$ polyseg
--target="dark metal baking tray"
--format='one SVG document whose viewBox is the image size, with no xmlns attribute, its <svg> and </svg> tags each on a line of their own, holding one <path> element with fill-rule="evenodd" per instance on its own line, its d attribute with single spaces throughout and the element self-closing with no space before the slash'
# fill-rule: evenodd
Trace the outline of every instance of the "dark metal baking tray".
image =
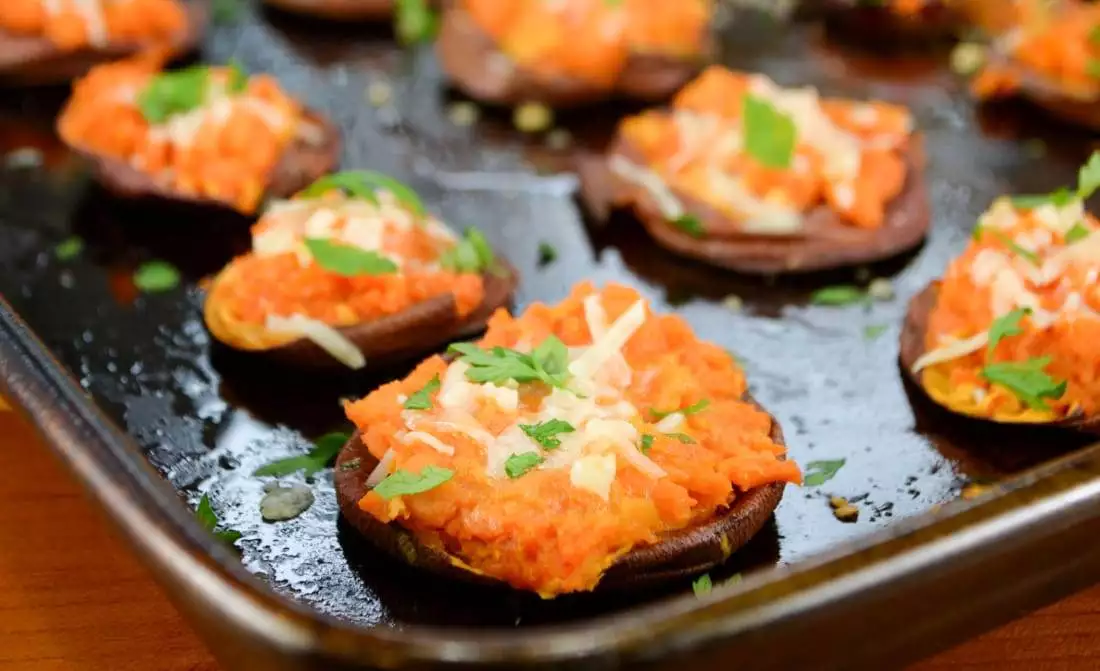
<svg viewBox="0 0 1100 671">
<path fill-rule="evenodd" d="M 796 460 L 847 459 L 837 476 L 821 487 L 789 490 L 772 523 L 715 578 L 742 572 L 745 581 L 696 600 L 687 583 L 656 592 L 568 597 L 549 602 L 511 592 L 455 585 L 399 567 L 362 544 L 338 521 L 330 474 L 312 483 L 318 500 L 303 517 L 266 525 L 257 513 L 262 483 L 248 475 L 261 463 L 305 449 L 308 439 L 344 425 L 338 402 L 404 372 L 397 368 L 319 380 L 257 363 L 214 346 L 201 323 L 199 281 L 249 245 L 247 220 L 113 201 L 88 181 L 81 165 L 59 146 L 49 127 L 64 90 L 7 91 L 0 106 L 0 149 L 11 157 L 0 178 L 0 386 L 23 408 L 142 555 L 228 668 L 419 668 L 435 663 L 508 667 L 882 668 L 948 644 L 1092 581 L 1100 562 L 1096 543 L 1100 460 L 1083 438 L 964 422 L 937 409 L 901 380 L 895 343 L 905 302 L 963 247 L 976 216 L 1002 191 L 1039 192 L 1072 181 L 1088 142 L 1021 107 L 976 110 L 940 54 L 884 60 L 829 44 L 812 25 L 784 26 L 751 16 L 723 29 L 723 62 L 769 74 L 784 84 L 814 83 L 828 94 L 879 97 L 911 106 L 927 142 L 934 225 L 928 243 L 910 255 L 868 268 L 789 279 L 749 279 L 679 259 L 657 247 L 626 218 L 599 229 L 586 224 L 573 199 L 567 156 L 511 129 L 506 112 L 489 110 L 474 128 L 457 128 L 447 118 L 448 94 L 430 49 L 398 50 L 386 28 L 333 26 L 251 9 L 238 25 L 213 29 L 202 55 L 211 62 L 237 58 L 251 71 L 272 71 L 296 94 L 333 117 L 345 134 L 344 166 L 382 169 L 412 184 L 449 222 L 479 225 L 524 273 L 517 304 L 559 300 L 576 280 L 625 282 L 640 288 L 657 309 L 678 311 L 705 337 L 728 347 L 744 361 L 755 396 L 780 419 Z M 898 295 L 893 301 L 841 308 L 808 305 L 813 289 L 865 277 L 890 277 Z M 140 295 L 128 280 L 138 262 L 167 259 L 183 271 L 187 285 L 165 295 Z M 607 106 L 562 115 L 581 148 L 596 149 L 624 108 Z M 202 532 L 189 511 L 206 492 L 224 522 L 243 533 L 240 557 Z M 859 521 L 845 525 L 832 516 L 827 498 L 835 493 L 860 505 Z M 59 261 L 52 247 L 73 233 L 88 244 L 77 260 Z M 370 81 L 392 83 L 392 102 L 377 109 L 364 98 Z M 957 500 L 964 484 L 1001 483 L 974 501 Z M 538 242 L 554 245 L 558 261 L 539 267 Z M 736 313 L 721 304 L 732 293 L 745 303 Z M 868 340 L 864 327 L 881 325 L 886 333 Z M 42 164 L 27 165 L 27 151 L 36 148 Z"/>
</svg>

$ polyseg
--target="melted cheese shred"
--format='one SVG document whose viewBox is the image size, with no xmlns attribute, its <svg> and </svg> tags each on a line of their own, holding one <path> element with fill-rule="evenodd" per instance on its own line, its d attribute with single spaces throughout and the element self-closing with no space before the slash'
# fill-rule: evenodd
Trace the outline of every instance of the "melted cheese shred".
<svg viewBox="0 0 1100 671">
<path fill-rule="evenodd" d="M 150 176 L 162 186 L 182 196 L 218 201 L 249 215 L 256 210 L 287 146 L 307 127 L 301 104 L 284 92 L 273 77 L 261 74 L 249 77 L 242 92 L 226 92 L 231 72 L 226 68 L 211 66 L 200 106 L 151 123 L 143 114 L 139 98 L 158 72 L 159 63 L 152 58 L 137 58 L 96 67 L 75 85 L 74 92 L 58 120 L 59 131 L 65 143 L 101 157 L 117 159 Z"/>
<path fill-rule="evenodd" d="M 3 0 L 0 4 L 0 29 L 16 34 L 45 37 L 61 50 L 75 50 L 88 47 L 101 50 L 113 43 L 141 43 L 151 46 L 161 43 L 169 43 L 186 29 L 187 15 L 183 5 L 179 0 Z"/>
<path fill-rule="evenodd" d="M 1091 414 L 1100 411 L 1100 287 L 1096 281 L 1100 271 L 1100 225 L 1077 201 L 1061 206 L 1045 204 L 1030 210 L 1017 209 L 1008 198 L 1001 198 L 981 217 L 976 238 L 962 255 L 952 262 L 940 285 L 925 337 L 926 352 L 913 366 L 928 393 L 943 405 L 965 414 L 1013 422 L 1051 421 L 1079 413 Z M 1047 399 L 1048 410 L 1030 407 L 1006 388 L 989 382 L 980 373 L 986 364 L 989 330 L 994 321 L 1019 308 L 1030 311 L 1021 322 L 1023 333 L 1002 338 L 993 354 L 994 362 L 1020 362 L 1039 357 L 1051 357 L 1046 373 L 1056 381 L 1067 380 L 1067 390 L 1060 400 Z"/>
<path fill-rule="evenodd" d="M 772 482 L 798 482 L 801 474 L 770 436 L 771 418 L 742 399 L 746 386 L 741 371 L 722 348 L 698 340 L 680 317 L 653 315 L 638 292 L 615 284 L 600 290 L 584 283 L 559 305 L 534 304 L 519 318 L 500 311 L 492 319 L 480 346 L 531 350 L 553 333 L 567 345 L 569 377 L 562 388 L 503 379 L 490 383 L 472 383 L 466 362 L 429 358 L 407 378 L 387 385 L 345 407 L 375 457 L 391 455 L 386 472 L 419 472 L 429 463 L 455 473 L 449 482 L 420 494 L 383 499 L 371 490 L 359 506 L 383 522 L 398 522 L 429 543 L 443 543 L 463 565 L 547 597 L 594 588 L 604 570 L 632 547 L 655 542 L 660 535 L 714 514 L 741 491 Z M 429 409 L 407 410 L 401 403 L 438 375 L 440 382 Z M 541 445 L 527 432 L 549 421 L 566 422 L 572 430 L 555 434 L 556 445 Z M 652 408 L 687 407 L 705 398 L 710 402 L 704 411 L 687 415 L 675 413 L 657 423 Z M 516 461 L 530 460 L 529 471 L 515 473 Z M 455 450 L 444 455 L 435 440 Z"/>
<path fill-rule="evenodd" d="M 336 189 L 315 197 L 273 202 L 252 230 L 252 251 L 231 261 L 215 278 L 208 293 L 205 315 L 208 326 L 217 339 L 239 349 L 267 349 L 285 344 L 294 328 L 270 329 L 272 321 L 296 315 L 301 337 L 307 337 L 353 369 L 362 366 L 362 355 L 354 359 L 347 350 L 346 339 L 338 330 L 398 313 L 416 304 L 448 293 L 454 296 L 457 316 L 465 316 L 481 304 L 484 294 L 483 277 L 477 272 L 452 272 L 441 267 L 440 257 L 455 247 L 459 238 L 442 222 L 429 214 L 416 213 L 384 188 L 374 193 L 374 200 L 348 197 Z M 306 241 L 323 240 L 335 245 L 373 253 L 394 265 L 394 272 L 345 276 L 321 266 L 312 255 Z"/>
<path fill-rule="evenodd" d="M 846 224 L 871 230 L 882 225 L 888 205 L 903 190 L 908 170 L 905 156 L 912 136 L 912 117 L 906 109 L 883 103 L 822 99 L 813 88 L 783 88 L 766 77 L 735 72 L 713 65 L 675 96 L 671 111 L 649 111 L 622 121 L 619 137 L 632 156 L 614 155 L 609 166 L 617 176 L 647 191 L 668 221 L 674 221 L 685 212 L 684 200 L 698 201 L 725 215 L 730 223 L 703 221 L 709 235 L 799 236 L 805 228 L 804 216 L 821 206 L 834 210 Z M 768 104 L 794 124 L 795 148 L 789 167 L 779 168 L 764 165 L 748 150 L 747 123 L 742 114 L 744 101 L 748 96 Z"/>
</svg>

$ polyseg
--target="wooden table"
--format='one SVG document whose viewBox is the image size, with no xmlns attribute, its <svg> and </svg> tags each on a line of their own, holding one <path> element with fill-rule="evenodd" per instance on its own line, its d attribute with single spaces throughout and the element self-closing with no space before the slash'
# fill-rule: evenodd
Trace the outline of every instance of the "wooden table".
<svg viewBox="0 0 1100 671">
<path fill-rule="evenodd" d="M 148 574 L 116 539 L 76 485 L 17 414 L 0 410 L 0 670 L 216 671 L 218 665 L 165 598 Z M 1013 671 L 1052 671 L 1100 668 L 1100 587 L 1078 595 L 913 667 L 914 671 L 939 671 L 947 669 Z"/>
</svg>

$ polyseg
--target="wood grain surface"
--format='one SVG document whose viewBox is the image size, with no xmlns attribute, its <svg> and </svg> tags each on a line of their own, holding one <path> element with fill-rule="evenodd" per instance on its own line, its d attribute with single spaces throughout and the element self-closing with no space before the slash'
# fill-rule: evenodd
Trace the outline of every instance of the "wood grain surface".
<svg viewBox="0 0 1100 671">
<path fill-rule="evenodd" d="M 23 421 L 14 412 L 4 412 L 0 398 L 0 669 L 39 671 L 216 671 L 218 666 L 145 571 L 115 537 L 75 483 Z M 948 652 L 913 666 L 911 671 L 982 670 L 1013 671 L 1069 671 L 1100 668 L 1100 591 L 1098 587 L 1035 613 Z"/>
</svg>

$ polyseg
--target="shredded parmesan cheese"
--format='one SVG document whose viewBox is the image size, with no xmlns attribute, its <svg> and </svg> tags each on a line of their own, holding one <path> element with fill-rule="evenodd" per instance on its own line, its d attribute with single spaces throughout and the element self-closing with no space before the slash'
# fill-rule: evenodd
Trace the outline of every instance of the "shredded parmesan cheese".
<svg viewBox="0 0 1100 671">
<path fill-rule="evenodd" d="M 365 358 L 355 344 L 333 327 L 323 322 L 297 313 L 288 317 L 276 315 L 268 315 L 265 326 L 271 332 L 292 334 L 310 340 L 346 366 L 353 369 L 362 369 L 366 364 Z"/>
</svg>

